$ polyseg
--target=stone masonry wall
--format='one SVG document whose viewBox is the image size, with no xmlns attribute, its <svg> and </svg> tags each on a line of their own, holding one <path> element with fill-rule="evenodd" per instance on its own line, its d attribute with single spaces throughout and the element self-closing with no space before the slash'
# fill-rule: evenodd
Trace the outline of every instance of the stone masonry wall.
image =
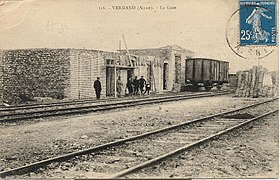
<svg viewBox="0 0 280 180">
<path fill-rule="evenodd" d="M 140 55 L 139 58 L 138 68 L 137 66 L 134 71 L 134 75 L 138 77 L 139 78 L 143 75 L 146 80 L 150 83 L 151 87 L 151 92 L 157 92 L 155 93 L 161 92 L 163 91 L 162 78 L 163 67 L 161 63 L 159 58 L 157 57 L 144 55 Z"/>
<path fill-rule="evenodd" d="M 25 99 L 32 99 L 35 97 L 41 97 L 64 98 L 67 94 L 68 89 L 67 88 L 69 84 L 70 69 L 69 50 L 65 49 L 22 49 L 18 50 L 3 50 L 3 62 L 4 66 L 3 77 L 3 100 L 10 104 L 16 104 L 21 102 Z"/>
<path fill-rule="evenodd" d="M 35 97 L 43 97 L 76 99 L 95 98 L 95 92 L 93 87 L 93 83 L 99 76 L 102 86 L 101 96 L 106 96 L 106 66 L 109 61 L 116 61 L 118 66 L 129 66 L 128 57 L 119 53 L 94 50 L 80 49 L 21 49 L 17 50 L 8 50 L 0 51 L 0 100 L 9 104 L 16 104 L 25 102 L 36 99 Z M 152 50 L 148 52 L 139 53 L 139 55 L 132 57 L 135 65 L 134 74 L 138 76 L 144 75 L 147 80 L 149 74 L 147 70 L 149 65 L 151 70 L 154 77 L 154 81 L 150 82 L 152 86 L 152 90 L 162 91 L 162 73 L 163 61 L 167 62 L 171 52 L 162 48 L 157 51 Z M 127 69 L 119 69 L 122 75 L 122 79 L 126 82 L 127 74 Z"/>
<path fill-rule="evenodd" d="M 186 60 L 192 57 L 193 54 L 189 52 L 186 52 L 178 50 L 173 49 L 171 55 L 170 63 L 169 66 L 172 71 L 169 71 L 170 75 L 169 81 L 172 81 L 169 83 L 173 84 L 172 90 L 175 91 L 179 91 L 181 90 L 181 86 L 185 83 L 185 76 L 186 64 Z M 176 69 L 178 69 L 180 70 L 178 79 L 179 79 L 179 83 L 176 82 L 176 77 L 175 79 L 176 73 Z M 178 56 L 180 60 L 180 63 L 175 63 L 176 56 Z M 177 68 L 176 66 L 177 64 Z"/>
<path fill-rule="evenodd" d="M 106 96 L 106 63 L 112 60 L 118 62 L 117 66 L 129 66 L 128 56 L 122 53 L 108 52 L 95 50 L 79 49 L 21 49 L 17 50 L 6 50 L 0 51 L 0 103 L 5 102 L 11 104 L 15 104 L 31 100 L 35 97 L 67 98 L 72 99 L 92 98 L 96 96 L 93 87 L 93 83 L 96 77 L 100 77 L 102 88 L 101 96 Z M 144 75 L 147 80 L 151 78 L 152 73 L 154 78 L 151 83 L 152 89 L 158 92 L 163 90 L 163 63 L 169 63 L 168 78 L 168 90 L 179 90 L 180 85 L 184 82 L 185 60 L 190 54 L 184 51 L 170 48 L 160 48 L 156 49 L 149 49 L 129 50 L 135 66 L 134 75 L 140 76 Z M 179 83 L 175 83 L 175 56 L 180 55 L 182 61 L 181 66 L 181 74 Z M 126 80 L 126 71 L 123 70 L 123 79 Z M 179 88 L 174 88 L 175 86 Z"/>
<path fill-rule="evenodd" d="M 154 56 L 158 58 L 159 58 L 161 67 L 162 67 L 164 62 L 169 64 L 167 88 L 168 90 L 179 91 L 181 90 L 181 85 L 185 83 L 185 60 L 193 56 L 193 53 L 190 51 L 175 47 L 176 48 L 172 48 L 171 46 L 169 47 L 163 48 L 143 49 L 131 49 L 130 48 L 129 53 L 133 55 L 134 54 L 140 56 Z M 179 56 L 181 60 L 180 66 L 179 79 L 179 83 L 175 83 L 175 69 L 176 71 L 175 62 L 175 56 Z M 162 85 L 163 83 L 163 77 L 162 72 L 157 72 L 159 77 L 158 81 L 156 84 Z M 122 50 L 121 52 L 125 53 L 126 51 Z M 159 71 L 162 69 L 159 69 L 155 71 Z M 163 89 L 161 88 L 163 87 L 159 88 L 157 89 Z"/>
<path fill-rule="evenodd" d="M 154 56 L 160 58 L 160 59 L 163 63 L 163 61 L 168 61 L 171 53 L 171 51 L 167 49 L 133 49 L 131 50 L 130 48 L 129 53 L 133 55 L 134 53 L 134 55 L 143 56 Z M 121 51 L 125 53 L 127 51 Z"/>
<path fill-rule="evenodd" d="M 93 82 L 97 79 L 95 78 L 100 77 L 101 85 L 102 87 L 101 96 L 106 96 L 106 71 L 104 55 L 103 54 L 104 52 L 93 50 L 87 50 L 71 49 L 70 52 L 70 67 L 71 65 L 70 74 L 70 88 L 69 97 L 73 99 L 76 99 L 91 98 L 95 97 L 95 92 L 93 86 Z"/>
<path fill-rule="evenodd" d="M 163 63 L 166 62 L 170 63 L 170 59 L 172 51 L 169 49 L 153 48 L 155 49 L 131 49 L 130 48 L 129 53 L 133 55 L 144 56 L 150 56 L 157 57 L 155 58 L 159 61 L 155 65 L 154 61 L 152 64 L 154 68 L 153 67 L 153 72 L 155 80 L 156 81 L 151 82 L 152 84 L 152 90 L 156 90 L 158 92 L 163 90 Z M 171 87 L 171 81 L 168 82 L 168 87 Z M 126 51 L 121 51 L 124 53 L 126 53 Z M 156 87 L 154 89 L 154 83 Z M 144 75 L 145 75 L 145 73 L 141 73 Z M 140 71 L 139 74 L 140 76 Z M 169 90 L 171 90 L 170 88 Z"/>
</svg>

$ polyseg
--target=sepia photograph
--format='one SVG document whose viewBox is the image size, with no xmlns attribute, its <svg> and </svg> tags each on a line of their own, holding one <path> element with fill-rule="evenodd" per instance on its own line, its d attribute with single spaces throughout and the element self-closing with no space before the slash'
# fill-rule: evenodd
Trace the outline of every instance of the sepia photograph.
<svg viewBox="0 0 280 180">
<path fill-rule="evenodd" d="M 278 20 L 279 0 L 68 0 L 0 0 L 0 179 L 275 179 L 279 178 L 279 51 Z"/>
</svg>

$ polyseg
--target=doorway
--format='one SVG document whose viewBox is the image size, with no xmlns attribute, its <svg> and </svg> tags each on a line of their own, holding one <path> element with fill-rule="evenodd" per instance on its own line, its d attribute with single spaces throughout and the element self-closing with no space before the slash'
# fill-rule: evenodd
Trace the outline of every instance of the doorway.
<svg viewBox="0 0 280 180">
<path fill-rule="evenodd" d="M 115 89 L 116 81 L 120 76 L 122 83 L 123 81 L 124 86 L 122 94 L 126 93 L 125 92 L 126 83 L 127 83 L 129 78 L 133 78 L 134 76 L 134 70 L 132 69 L 127 69 L 123 68 L 123 69 L 111 67 L 107 67 L 106 70 L 106 96 L 115 96 Z"/>
<path fill-rule="evenodd" d="M 163 70 L 163 90 L 167 90 L 168 88 L 168 79 L 169 65 L 168 63 L 164 63 Z"/>
<path fill-rule="evenodd" d="M 106 96 L 114 96 L 115 92 L 115 72 L 114 68 L 110 67 L 107 67 L 106 70 Z"/>
<path fill-rule="evenodd" d="M 127 83 L 130 78 L 133 79 L 134 78 L 134 74 L 133 69 L 128 69 L 127 72 Z"/>
</svg>

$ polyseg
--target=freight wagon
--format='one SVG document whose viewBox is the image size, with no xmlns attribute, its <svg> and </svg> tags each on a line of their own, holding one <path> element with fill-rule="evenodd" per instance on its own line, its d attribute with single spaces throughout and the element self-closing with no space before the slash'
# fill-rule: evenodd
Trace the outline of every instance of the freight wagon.
<svg viewBox="0 0 280 180">
<path fill-rule="evenodd" d="M 187 90 L 190 89 L 195 91 L 200 87 L 204 87 L 208 91 L 216 84 L 217 84 L 219 88 L 223 83 L 227 83 L 228 79 L 229 63 L 225 61 L 211 59 L 199 58 L 193 58 L 191 59 L 187 59 L 186 62 L 185 71 L 185 81 L 186 85 L 185 85 L 183 90 Z"/>
</svg>

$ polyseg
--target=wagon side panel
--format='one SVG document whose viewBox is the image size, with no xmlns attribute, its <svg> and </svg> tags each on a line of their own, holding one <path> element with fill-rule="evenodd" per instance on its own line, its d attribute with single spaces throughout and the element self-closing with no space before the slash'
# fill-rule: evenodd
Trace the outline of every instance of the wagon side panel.
<svg viewBox="0 0 280 180">
<path fill-rule="evenodd" d="M 194 60 L 189 59 L 187 60 L 186 61 L 186 72 L 185 73 L 186 75 L 185 79 L 187 80 L 188 79 L 193 80 L 193 75 L 194 71 L 193 70 Z"/>
<path fill-rule="evenodd" d="M 201 67 L 203 67 L 202 60 L 195 60 L 194 65 L 194 72 L 195 70 L 194 77 L 194 81 L 198 82 L 202 82 L 203 78 L 202 80 L 203 76 L 202 78 L 202 72 L 203 68 Z"/>
<path fill-rule="evenodd" d="M 202 76 L 204 83 L 205 81 L 209 81 L 212 79 L 211 75 L 212 77 L 212 73 L 211 70 L 212 72 L 211 65 L 212 65 L 211 62 L 213 61 L 209 60 L 203 60 L 203 72 L 202 70 L 203 74 L 203 78 Z"/>
<path fill-rule="evenodd" d="M 226 62 L 226 82 L 230 81 L 229 80 L 229 62 Z"/>
<path fill-rule="evenodd" d="M 226 80 L 226 62 L 224 62 L 220 61 L 220 80 L 221 82 L 225 82 Z"/>
<path fill-rule="evenodd" d="M 219 73 L 218 75 L 219 71 L 218 68 L 219 68 L 218 63 L 218 61 L 213 61 L 213 74 L 214 76 L 213 81 L 216 82 L 217 82 L 219 78 Z"/>
</svg>

